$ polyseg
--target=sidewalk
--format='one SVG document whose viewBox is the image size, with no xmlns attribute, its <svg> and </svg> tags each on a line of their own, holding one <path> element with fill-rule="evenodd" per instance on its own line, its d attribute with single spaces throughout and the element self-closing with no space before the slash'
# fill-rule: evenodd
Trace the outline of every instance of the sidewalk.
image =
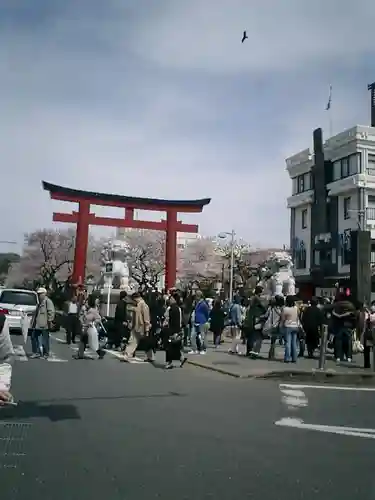
<svg viewBox="0 0 375 500">
<path fill-rule="evenodd" d="M 363 369 L 363 354 L 354 355 L 352 363 L 343 362 L 338 366 L 334 360 L 332 354 L 327 354 L 327 359 L 324 371 L 318 369 L 319 354 L 317 350 L 314 359 L 298 358 L 297 364 L 283 363 L 284 348 L 278 345 L 276 349 L 276 360 L 268 361 L 269 340 L 264 340 L 259 359 L 252 360 L 244 356 L 246 346 L 240 345 L 242 355 L 232 355 L 227 353 L 230 343 L 226 342 L 216 349 L 209 344 L 206 355 L 189 355 L 188 362 L 191 365 L 217 372 L 237 378 L 274 378 L 280 380 L 310 381 L 355 384 L 375 384 L 375 372 Z"/>
</svg>

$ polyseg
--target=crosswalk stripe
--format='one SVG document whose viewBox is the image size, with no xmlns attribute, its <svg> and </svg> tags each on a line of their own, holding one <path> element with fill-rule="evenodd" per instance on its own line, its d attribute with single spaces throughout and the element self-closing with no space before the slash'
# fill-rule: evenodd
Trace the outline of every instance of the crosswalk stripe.
<svg viewBox="0 0 375 500">
<path fill-rule="evenodd" d="M 46 360 L 49 362 L 69 362 L 67 361 L 69 360 L 60 358 L 52 351 L 50 351 L 50 355 L 48 359 Z"/>
<path fill-rule="evenodd" d="M 105 349 L 103 350 L 111 356 L 122 361 L 124 358 L 123 353 L 110 349 Z M 133 364 L 138 364 L 145 365 L 145 366 L 149 363 L 145 363 L 142 359 L 130 359 L 129 358 L 128 363 Z M 61 344 L 66 344 L 66 341 L 56 336 L 51 336 L 52 339 Z M 75 345 L 69 345 L 70 349 L 76 352 L 78 351 L 78 347 Z M 88 349 L 88 350 L 90 353 L 94 352 Z"/>
<path fill-rule="evenodd" d="M 15 356 L 15 360 L 17 361 L 26 362 L 24 361 L 29 361 L 29 358 L 25 350 L 24 346 L 20 345 L 14 345 L 13 348 Z M 68 362 L 68 360 L 67 359 L 63 359 L 59 357 L 52 351 L 50 351 L 50 357 L 45 361 L 52 362 Z"/>
<path fill-rule="evenodd" d="M 14 345 L 13 348 L 15 356 L 15 359 L 18 361 L 28 361 L 28 358 L 24 348 L 22 345 Z"/>
</svg>

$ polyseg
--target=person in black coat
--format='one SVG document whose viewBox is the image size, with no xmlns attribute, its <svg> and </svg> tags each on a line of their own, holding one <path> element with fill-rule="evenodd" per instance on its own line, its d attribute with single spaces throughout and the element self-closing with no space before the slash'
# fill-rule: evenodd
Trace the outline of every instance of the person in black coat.
<svg viewBox="0 0 375 500">
<path fill-rule="evenodd" d="M 125 338 L 127 339 L 129 337 L 128 322 L 127 310 L 128 302 L 127 292 L 123 290 L 120 293 L 119 301 L 115 308 L 114 326 L 113 337 L 110 342 L 113 342 L 115 348 L 121 348 L 122 339 Z"/>
<path fill-rule="evenodd" d="M 164 346 L 166 358 L 165 359 L 166 363 L 165 368 L 169 369 L 173 368 L 173 360 L 180 360 L 180 367 L 184 365 L 186 358 L 183 353 L 182 340 L 183 342 L 183 334 L 182 330 L 183 326 L 182 321 L 182 311 L 179 305 L 179 298 L 177 294 L 173 294 L 169 300 L 169 306 L 165 312 L 164 327 Z"/>
<path fill-rule="evenodd" d="M 325 320 L 323 310 L 319 307 L 319 303 L 317 298 L 313 297 L 311 301 L 311 305 L 305 308 L 301 315 L 301 321 L 304 331 L 306 335 L 306 344 L 309 358 L 313 358 L 314 351 L 318 346 L 322 328 Z"/>
<path fill-rule="evenodd" d="M 225 312 L 222 306 L 221 299 L 216 299 L 213 304 L 212 310 L 210 312 L 210 330 L 213 334 L 213 342 L 215 347 L 219 347 L 221 340 L 221 336 L 224 329 L 225 323 Z"/>
</svg>

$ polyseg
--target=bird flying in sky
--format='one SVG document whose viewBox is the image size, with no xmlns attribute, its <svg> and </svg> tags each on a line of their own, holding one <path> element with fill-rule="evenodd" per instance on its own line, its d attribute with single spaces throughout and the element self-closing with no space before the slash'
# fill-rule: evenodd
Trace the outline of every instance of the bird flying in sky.
<svg viewBox="0 0 375 500">
<path fill-rule="evenodd" d="M 244 42 L 248 37 L 246 31 L 243 32 L 242 43 L 244 43 Z"/>
</svg>

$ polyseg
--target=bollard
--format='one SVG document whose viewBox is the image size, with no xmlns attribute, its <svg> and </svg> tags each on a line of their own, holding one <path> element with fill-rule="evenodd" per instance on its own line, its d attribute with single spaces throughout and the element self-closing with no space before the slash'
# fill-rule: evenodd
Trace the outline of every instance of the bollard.
<svg viewBox="0 0 375 500">
<path fill-rule="evenodd" d="M 320 345 L 319 364 L 319 368 L 320 370 L 324 370 L 326 361 L 326 349 L 328 337 L 328 325 L 323 325 L 322 329 Z"/>
</svg>

